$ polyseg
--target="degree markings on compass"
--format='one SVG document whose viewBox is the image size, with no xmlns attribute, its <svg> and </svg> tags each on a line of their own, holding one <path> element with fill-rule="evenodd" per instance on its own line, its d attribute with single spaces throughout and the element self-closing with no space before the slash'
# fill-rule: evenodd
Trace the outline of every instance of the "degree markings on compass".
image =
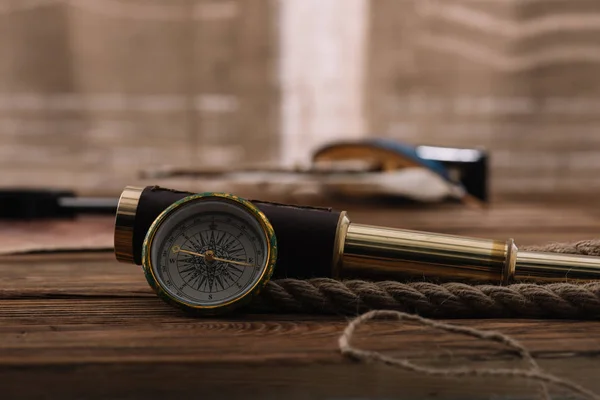
<svg viewBox="0 0 600 400">
<path fill-rule="evenodd" d="M 200 242 L 202 243 L 202 247 L 205 247 L 208 243 L 208 236 L 206 236 L 206 241 L 204 238 L 203 232 L 198 232 L 198 236 L 200 237 Z"/>
<path fill-rule="evenodd" d="M 217 236 L 216 245 L 218 246 L 222 246 L 223 239 L 225 238 L 227 234 L 226 232 L 222 232 L 221 236 L 220 234 L 219 236 L 219 231 L 217 232 Z"/>
<path fill-rule="evenodd" d="M 229 279 L 235 284 L 239 287 L 241 287 L 241 286 L 237 281 L 238 278 L 239 280 L 239 275 L 236 277 L 232 276 L 231 272 L 227 269 L 224 270 L 224 275 Z"/>
<path fill-rule="evenodd" d="M 211 275 L 209 274 L 208 278 L 209 292 L 212 293 L 212 289 L 214 282 L 214 275 Z"/>
<path fill-rule="evenodd" d="M 181 235 L 186 241 L 186 245 L 188 242 L 190 247 L 191 245 L 191 249 L 189 250 L 195 251 L 199 251 L 200 249 L 192 239 L 184 233 L 181 234 Z M 183 247 L 182 245 L 181 247 Z"/>
<path fill-rule="evenodd" d="M 234 248 L 228 250 L 232 257 L 242 253 L 243 252 L 245 252 L 243 246 L 242 246 L 238 243 L 235 244 L 238 245 Z"/>
<path fill-rule="evenodd" d="M 185 284 L 190 283 L 194 280 L 197 275 L 193 272 L 190 272 L 186 275 L 182 274 L 180 275 L 182 279 Z"/>
<path fill-rule="evenodd" d="M 192 272 L 196 270 L 196 266 L 191 264 L 190 265 L 183 267 L 185 268 L 180 269 L 180 274 L 186 274 L 184 273 Z"/>
<path fill-rule="evenodd" d="M 203 275 L 202 274 L 198 280 L 198 284 L 196 288 L 196 290 L 200 290 L 200 287 L 204 284 L 206 283 L 206 276 Z"/>
<path fill-rule="evenodd" d="M 229 280 L 233 283 L 235 282 L 235 280 L 232 276 L 228 269 L 224 269 L 223 274 L 225 278 Z"/>
<path fill-rule="evenodd" d="M 230 235 L 229 234 L 222 245 L 222 248 L 227 251 L 229 250 L 229 247 L 235 243 L 235 238 L 234 238 Z M 225 234 L 224 236 L 226 236 Z"/>
<path fill-rule="evenodd" d="M 228 271 L 224 268 L 222 271 L 221 276 L 222 279 L 225 284 L 229 284 L 229 280 L 231 280 L 231 277 L 229 273 L 228 275 Z"/>
<path fill-rule="evenodd" d="M 194 288 L 194 284 L 198 282 L 201 278 L 201 275 L 196 275 L 189 281 L 188 286 L 193 289 Z"/>
<path fill-rule="evenodd" d="M 193 235 L 189 240 L 192 245 L 197 251 L 201 251 L 201 250 L 204 246 L 203 242 L 195 237 L 195 235 Z"/>
<path fill-rule="evenodd" d="M 190 237 L 187 236 L 185 232 L 184 233 L 183 231 L 181 235 L 188 241 L 192 240 L 190 238 Z"/>
<path fill-rule="evenodd" d="M 215 279 L 217 283 L 221 288 L 221 290 L 224 290 L 225 288 L 220 276 L 219 275 L 215 275 Z"/>
<path fill-rule="evenodd" d="M 240 267 L 235 266 L 231 264 L 227 264 L 228 268 L 233 270 L 239 273 L 240 275 L 238 277 L 242 275 L 243 271 Z"/>
<path fill-rule="evenodd" d="M 215 246 L 215 238 L 214 233 L 215 231 L 211 229 L 210 233 L 209 244 L 212 247 L 210 248 L 214 248 Z"/>
</svg>

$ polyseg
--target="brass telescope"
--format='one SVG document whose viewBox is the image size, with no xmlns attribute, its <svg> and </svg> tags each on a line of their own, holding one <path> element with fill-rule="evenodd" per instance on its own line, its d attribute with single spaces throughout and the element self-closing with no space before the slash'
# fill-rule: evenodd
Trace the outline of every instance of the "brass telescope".
<svg viewBox="0 0 600 400">
<path fill-rule="evenodd" d="M 495 282 L 506 284 L 517 281 L 583 281 L 600 279 L 600 258 L 595 257 L 526 251 L 519 251 L 513 239 L 508 239 L 506 242 L 398 229 L 385 228 L 352 223 L 348 221 L 343 223 L 348 227 L 342 229 L 340 244 L 339 269 L 341 275 L 366 277 L 370 275 L 393 278 L 400 278 L 408 276 L 447 281 L 451 280 L 464 281 Z"/>
<path fill-rule="evenodd" d="M 359 224 L 351 221 L 347 212 L 328 208 L 299 206 L 252 200 L 273 225 L 279 246 L 279 254 L 273 278 L 294 278 L 331 277 L 339 279 L 408 280 L 484 282 L 499 284 L 518 282 L 570 282 L 600 280 L 600 257 L 548 253 L 518 250 L 514 240 L 499 241 Z M 140 265 L 142 242 L 150 226 L 160 213 L 170 205 L 192 193 L 152 186 L 125 188 L 118 203 L 115 227 L 115 253 L 118 261 Z"/>
</svg>

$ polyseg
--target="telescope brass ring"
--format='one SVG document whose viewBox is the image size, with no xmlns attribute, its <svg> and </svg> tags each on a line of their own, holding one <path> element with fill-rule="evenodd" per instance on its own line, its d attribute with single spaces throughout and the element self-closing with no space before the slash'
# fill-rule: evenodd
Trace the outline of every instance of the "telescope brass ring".
<svg viewBox="0 0 600 400">
<path fill-rule="evenodd" d="M 505 261 L 502 272 L 502 284 L 507 285 L 514 279 L 516 267 L 516 261 L 518 249 L 513 238 L 509 238 L 506 243 L 506 256 Z"/>
</svg>

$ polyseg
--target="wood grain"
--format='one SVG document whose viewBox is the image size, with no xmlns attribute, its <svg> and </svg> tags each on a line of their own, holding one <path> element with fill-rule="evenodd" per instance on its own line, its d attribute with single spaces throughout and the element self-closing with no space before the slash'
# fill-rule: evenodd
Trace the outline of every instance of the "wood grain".
<svg viewBox="0 0 600 400">
<path fill-rule="evenodd" d="M 265 196 L 255 192 L 248 191 L 240 194 L 245 197 L 271 201 L 327 206 L 346 211 L 353 222 L 435 232 L 504 240 L 512 236 L 519 245 L 542 244 L 553 241 L 574 241 L 597 237 L 600 224 L 600 211 L 595 208 L 595 199 L 587 198 L 568 199 L 569 203 L 565 203 L 565 196 L 554 202 L 543 201 L 503 201 L 493 202 L 483 209 L 472 208 L 453 203 L 435 204 L 409 204 L 342 202 L 321 198 L 303 202 Z M 88 248 L 110 249 L 113 244 L 114 219 L 110 217 L 85 217 L 77 220 L 23 222 L 0 225 L 0 254 L 19 253 L 37 249 L 42 250 L 74 250 Z M 378 212 L 371 212 L 372 208 L 376 208 Z"/>
<path fill-rule="evenodd" d="M 0 389 L 6 399 L 40 398 L 85 399 L 181 398 L 194 397 L 290 399 L 394 398 L 447 399 L 532 398 L 536 392 L 536 386 L 522 380 L 496 379 L 443 379 L 424 376 L 377 365 L 356 363 L 339 355 L 337 341 L 347 323 L 348 318 L 307 315 L 237 315 L 218 318 L 193 318 L 167 305 L 153 295 L 138 266 L 116 262 L 112 253 L 65 253 L 61 254 L 34 254 L 0 257 Z M 357 221 L 390 224 L 418 229 L 463 233 L 475 236 L 512 236 L 526 238 L 531 243 L 545 243 L 550 237 L 562 240 L 591 237 L 599 217 L 592 207 L 527 204 L 501 204 L 484 212 L 452 205 L 436 207 L 409 207 L 368 212 L 356 205 L 350 208 Z M 459 320 L 452 323 L 506 333 L 525 344 L 548 371 L 581 384 L 600 393 L 600 322 L 527 320 Z M 356 345 L 433 366 L 526 367 L 515 356 L 498 345 L 391 321 L 375 321 L 359 329 Z M 63 229 L 72 237 L 83 234 L 89 223 L 71 222 L 73 230 Z M 56 231 L 41 229 L 38 236 L 50 241 Z M 11 227 L 0 227 L 0 240 L 11 234 Z M 97 223 L 95 235 L 109 224 Z"/>
</svg>

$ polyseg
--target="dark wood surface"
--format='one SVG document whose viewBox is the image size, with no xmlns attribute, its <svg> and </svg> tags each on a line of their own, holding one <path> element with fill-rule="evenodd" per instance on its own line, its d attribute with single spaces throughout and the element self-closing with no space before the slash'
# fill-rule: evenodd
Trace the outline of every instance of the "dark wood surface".
<svg viewBox="0 0 600 400">
<path fill-rule="evenodd" d="M 164 304 L 151 293 L 138 266 L 117 263 L 110 251 L 66 254 L 31 254 L 0 257 L 0 388 L 3 399 L 40 398 L 68 398 L 115 399 L 148 398 L 389 399 L 394 398 L 468 399 L 531 398 L 537 393 L 535 385 L 519 379 L 481 378 L 456 379 L 429 377 L 374 364 L 362 364 L 345 359 L 339 354 L 337 341 L 349 318 L 311 315 L 239 315 L 222 318 L 193 319 Z M 504 201 L 486 210 L 466 209 L 457 205 L 419 207 L 407 206 L 400 209 L 379 208 L 377 212 L 348 207 L 354 221 L 501 239 L 513 237 L 521 244 L 541 244 L 550 241 L 569 241 L 596 237 L 600 221 L 600 213 L 592 207 L 575 204 L 509 203 Z M 549 372 L 574 381 L 600 393 L 600 322 L 536 320 L 460 320 L 453 323 L 484 329 L 498 330 L 522 341 Z M 525 367 L 524 363 L 499 346 L 398 322 L 375 321 L 359 330 L 356 345 L 434 366 Z M 62 230 L 62 241 L 75 243 L 86 235 L 110 236 L 111 222 L 107 219 L 87 219 L 70 224 L 72 229 Z M 5 224 L 0 228 L 0 240 L 36 228 L 35 243 L 52 243 L 57 234 L 53 223 Z"/>
</svg>

